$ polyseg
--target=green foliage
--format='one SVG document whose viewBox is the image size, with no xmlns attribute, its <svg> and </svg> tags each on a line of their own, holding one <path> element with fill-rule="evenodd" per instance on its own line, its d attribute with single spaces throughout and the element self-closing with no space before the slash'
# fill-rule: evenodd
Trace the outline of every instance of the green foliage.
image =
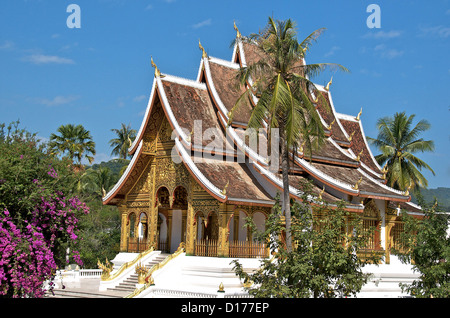
<svg viewBox="0 0 450 318">
<path fill-rule="evenodd" d="M 127 160 L 117 160 L 99 165 L 95 165 L 87 170 L 82 166 L 74 165 L 70 156 L 59 158 L 55 155 L 53 149 L 49 145 L 38 140 L 36 135 L 19 128 L 19 121 L 7 125 L 0 123 L 0 210 L 7 208 L 14 220 L 19 224 L 30 216 L 36 205 L 41 199 L 59 191 L 63 193 L 68 197 L 77 196 L 91 209 L 89 214 L 79 216 L 79 236 L 78 249 L 85 268 L 96 268 L 97 258 L 104 259 L 104 257 L 113 258 L 119 250 L 120 234 L 120 217 L 116 207 L 104 206 L 101 199 L 103 195 L 102 189 L 108 191 L 119 178 L 119 172 L 122 166 L 128 164 Z M 67 242 L 60 242 L 54 248 L 55 258 L 59 266 L 64 267 Z M 114 173 L 109 171 L 103 166 L 112 166 Z"/>
<path fill-rule="evenodd" d="M 123 122 L 120 129 L 110 129 L 118 136 L 110 140 L 109 143 L 113 149 L 111 152 L 112 155 L 118 155 L 122 159 L 126 159 L 129 157 L 128 150 L 132 143 L 136 137 L 136 130 L 131 129 L 130 123 L 127 127 Z"/>
<path fill-rule="evenodd" d="M 32 134 L 23 129 L 19 129 L 19 120 L 7 126 L 5 131 L 5 124 L 0 124 L 0 209 L 8 208 L 13 218 L 20 220 L 29 215 L 41 197 L 60 191 L 68 196 L 75 193 L 69 190 L 70 186 L 75 180 L 75 176 L 71 168 L 71 162 L 66 159 L 61 160 L 53 156 L 45 143 L 40 143 L 35 134 Z M 55 172 L 59 177 L 54 177 Z"/>
<path fill-rule="evenodd" d="M 426 188 L 429 183 L 420 171 L 424 168 L 430 170 L 434 176 L 434 172 L 428 164 L 414 155 L 418 152 L 434 151 L 434 142 L 430 140 L 426 141 L 419 137 L 420 133 L 424 132 L 430 128 L 430 124 L 425 120 L 420 120 L 412 129 L 412 123 L 415 115 L 408 116 L 403 112 L 401 113 L 396 113 L 393 118 L 389 117 L 380 118 L 377 122 L 377 127 L 379 131 L 377 138 L 375 139 L 368 137 L 367 139 L 382 152 L 375 157 L 380 166 L 386 164 L 387 170 L 386 178 L 389 186 L 404 191 L 409 188 L 413 189 L 418 186 Z"/>
<path fill-rule="evenodd" d="M 436 205 L 431 206 L 420 202 L 424 212 L 424 219 L 419 219 L 409 215 L 405 212 L 402 213 L 402 217 L 405 223 L 403 232 L 400 237 L 400 243 L 401 249 L 394 251 L 404 263 L 408 263 L 412 262 L 414 270 L 420 273 L 420 277 L 411 284 L 401 284 L 402 289 L 413 296 L 420 298 L 427 298 L 431 297 L 440 298 L 450 298 L 450 238 L 448 234 L 450 215 L 445 213 L 440 213 L 436 211 Z"/>
<path fill-rule="evenodd" d="M 281 217 L 281 209 L 277 200 L 272 212 L 267 219 L 265 231 L 257 235 L 257 239 L 268 244 L 272 257 L 261 261 L 261 268 L 253 274 L 244 273 L 242 266 L 234 260 L 234 271 L 245 281 L 253 281 L 253 285 L 247 288 L 249 293 L 256 297 L 316 297 L 332 298 L 344 295 L 356 294 L 367 281 L 370 275 L 362 272 L 362 267 L 370 263 L 378 263 L 380 256 L 375 254 L 369 254 L 362 258 L 357 255 L 363 252 L 369 237 L 375 229 L 365 230 L 362 225 L 362 221 L 358 216 L 345 211 L 344 202 L 339 202 L 337 206 L 333 208 L 326 205 L 316 206 L 311 205 L 310 184 L 306 183 L 302 185 L 303 190 L 302 203 L 294 202 L 292 206 L 292 234 L 293 246 L 292 251 L 287 250 L 284 235 L 286 229 Z M 312 216 L 312 208 L 316 213 L 320 214 L 320 218 Z M 250 223 L 249 226 L 255 231 L 256 227 Z M 347 236 L 346 231 L 354 234 Z"/>
<path fill-rule="evenodd" d="M 91 163 L 93 162 L 96 152 L 95 147 L 95 143 L 92 139 L 91 133 L 81 125 L 66 124 L 68 125 L 61 125 L 57 130 L 58 134 L 52 133 L 50 136 L 49 146 L 54 154 L 62 155 L 66 155 L 73 161 L 77 161 L 80 166 L 82 158 L 85 158 Z"/>
</svg>

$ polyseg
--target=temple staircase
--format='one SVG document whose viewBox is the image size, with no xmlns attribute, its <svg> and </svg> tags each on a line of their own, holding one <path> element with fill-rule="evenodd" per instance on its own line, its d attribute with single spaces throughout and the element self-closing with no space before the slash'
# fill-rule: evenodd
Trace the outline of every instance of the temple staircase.
<svg viewBox="0 0 450 318">
<path fill-rule="evenodd" d="M 123 292 L 124 297 L 125 296 L 131 293 L 136 290 L 136 286 L 138 283 L 138 275 L 134 273 L 130 275 L 123 281 L 117 286 L 112 288 L 107 288 L 108 291 Z M 144 264 L 143 265 L 148 269 L 152 268 L 155 265 L 161 262 L 167 257 L 171 254 L 161 253 L 150 259 L 150 260 Z"/>
</svg>

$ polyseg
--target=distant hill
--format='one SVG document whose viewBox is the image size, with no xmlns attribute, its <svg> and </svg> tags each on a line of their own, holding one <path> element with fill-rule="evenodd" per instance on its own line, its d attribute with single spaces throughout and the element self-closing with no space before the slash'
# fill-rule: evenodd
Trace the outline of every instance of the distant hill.
<svg viewBox="0 0 450 318">
<path fill-rule="evenodd" d="M 441 210 L 443 211 L 450 212 L 450 188 L 443 187 L 439 187 L 435 189 L 421 189 L 420 191 L 422 195 L 425 202 L 429 203 L 433 203 L 435 199 L 436 198 L 437 198 L 438 204 Z M 413 194 L 412 197 L 412 202 L 417 203 L 417 199 Z"/>
</svg>

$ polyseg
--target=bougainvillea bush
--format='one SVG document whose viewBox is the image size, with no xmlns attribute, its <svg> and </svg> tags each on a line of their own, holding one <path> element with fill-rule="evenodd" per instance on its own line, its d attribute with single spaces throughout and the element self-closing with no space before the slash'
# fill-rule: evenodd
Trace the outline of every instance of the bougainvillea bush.
<svg viewBox="0 0 450 318">
<path fill-rule="evenodd" d="M 63 266 L 66 261 L 72 260 L 78 264 L 83 265 L 76 249 L 78 238 L 78 221 L 80 216 L 89 212 L 88 207 L 75 196 L 71 190 L 76 180 L 70 161 L 57 158 L 47 150 L 46 145 L 38 142 L 36 136 L 18 128 L 18 122 L 5 128 L 5 125 L 0 125 L 0 297 L 42 297 L 44 293 L 44 282 L 51 279 L 57 268 Z M 70 258 L 66 259 L 66 250 L 69 246 L 71 253 Z"/>
</svg>

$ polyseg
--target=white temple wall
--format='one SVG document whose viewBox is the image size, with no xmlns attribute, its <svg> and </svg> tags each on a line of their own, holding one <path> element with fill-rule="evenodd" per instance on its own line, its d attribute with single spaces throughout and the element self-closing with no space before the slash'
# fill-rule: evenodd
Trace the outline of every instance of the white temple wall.
<svg viewBox="0 0 450 318">
<path fill-rule="evenodd" d="M 170 252 L 172 253 L 176 251 L 181 241 L 182 225 L 182 211 L 180 210 L 172 210 L 172 222 L 171 241 Z"/>
</svg>

